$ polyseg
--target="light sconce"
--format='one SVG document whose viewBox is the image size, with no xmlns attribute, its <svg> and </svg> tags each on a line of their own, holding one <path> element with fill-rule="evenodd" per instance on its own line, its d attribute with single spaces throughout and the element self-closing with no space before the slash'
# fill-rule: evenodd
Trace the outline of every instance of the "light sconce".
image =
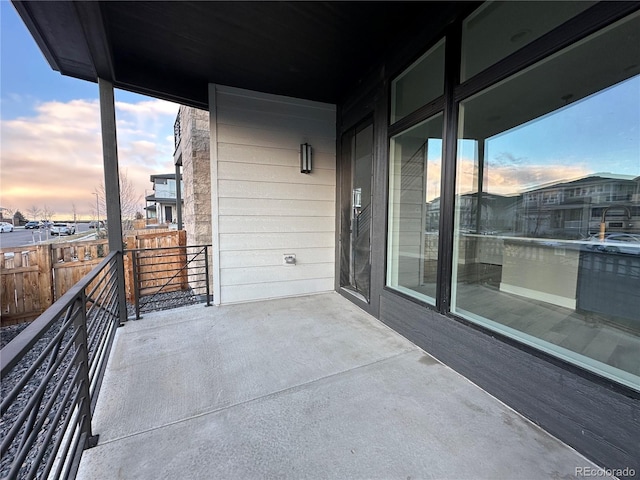
<svg viewBox="0 0 640 480">
<path fill-rule="evenodd" d="M 312 147 L 308 143 L 300 144 L 300 163 L 301 173 L 309 174 L 312 170 Z"/>
</svg>

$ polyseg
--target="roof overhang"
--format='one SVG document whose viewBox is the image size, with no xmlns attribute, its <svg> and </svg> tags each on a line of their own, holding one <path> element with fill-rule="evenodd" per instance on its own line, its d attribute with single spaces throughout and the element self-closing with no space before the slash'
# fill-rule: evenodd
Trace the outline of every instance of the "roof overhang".
<svg viewBox="0 0 640 480">
<path fill-rule="evenodd" d="M 204 109 L 208 108 L 208 82 L 331 103 L 339 103 L 369 75 L 383 57 L 418 31 L 432 31 L 435 36 L 459 11 L 469 8 L 469 2 L 264 2 L 147 1 L 87 2 L 63 1 L 30 2 L 13 0 L 14 5 L 53 69 L 64 75 L 95 82 L 98 77 L 111 81 L 115 87 Z"/>
</svg>

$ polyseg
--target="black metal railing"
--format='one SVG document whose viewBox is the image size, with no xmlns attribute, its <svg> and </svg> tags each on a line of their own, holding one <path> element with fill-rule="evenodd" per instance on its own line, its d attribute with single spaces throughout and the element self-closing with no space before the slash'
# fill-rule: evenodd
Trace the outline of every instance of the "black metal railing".
<svg viewBox="0 0 640 480">
<path fill-rule="evenodd" d="M 167 309 L 192 304 L 204 302 L 207 306 L 211 305 L 209 265 L 209 249 L 212 245 L 199 245 L 157 248 L 133 249 L 125 251 L 132 256 L 134 306 L 136 319 L 141 319 L 141 312 Z"/>
<path fill-rule="evenodd" d="M 2 393 L 0 431 L 0 477 L 12 479 L 53 478 L 74 478 L 83 449 L 95 445 L 97 438 L 92 435 L 91 420 L 116 328 L 120 323 L 120 309 L 118 292 L 120 252 L 112 252 L 96 267 L 2 349 L 1 384 Z"/>
<path fill-rule="evenodd" d="M 177 150 L 181 140 L 181 119 L 180 114 L 179 112 L 174 123 L 174 151 Z"/>
</svg>

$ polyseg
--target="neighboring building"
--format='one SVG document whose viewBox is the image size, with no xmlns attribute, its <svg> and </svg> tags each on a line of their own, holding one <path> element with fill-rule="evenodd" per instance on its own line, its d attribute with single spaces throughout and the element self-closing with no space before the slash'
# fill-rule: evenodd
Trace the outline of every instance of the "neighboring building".
<svg viewBox="0 0 640 480">
<path fill-rule="evenodd" d="M 13 218 L 8 218 L 12 216 L 10 215 L 5 218 L 5 212 L 9 212 L 10 214 L 10 210 L 6 208 L 2 207 L 0 207 L 0 221 L 6 221 L 10 223 L 13 223 Z"/>
<path fill-rule="evenodd" d="M 145 197 L 146 207 L 145 206 L 147 225 L 163 225 L 176 223 L 178 214 L 177 209 L 177 205 L 176 174 L 157 174 L 150 176 L 150 180 L 153 184 L 153 194 L 149 195 Z"/>
<path fill-rule="evenodd" d="M 183 207 L 182 213 L 183 227 L 187 234 L 187 245 L 201 245 L 210 244 L 212 240 L 211 203 L 210 157 L 209 112 L 191 107 L 180 106 L 174 127 L 175 146 L 174 163 L 182 168 L 183 187 L 182 191 Z"/>
<path fill-rule="evenodd" d="M 215 305 L 336 291 L 589 458 L 608 468 L 640 468 L 640 255 L 609 251 L 604 238 L 600 243 L 583 240 L 605 218 L 606 230 L 632 234 L 638 230 L 640 159 L 640 2 L 17 2 L 13 2 L 53 68 L 76 78 L 98 79 L 106 99 L 113 86 L 208 110 L 208 127 L 202 114 L 181 109 L 175 162 L 185 175 L 185 224 L 196 242 L 211 243 Z M 587 173 L 611 169 L 612 175 Z"/>
<path fill-rule="evenodd" d="M 602 220 L 604 220 L 606 232 L 640 233 L 640 211 L 638 193 L 640 189 L 640 181 L 635 176 L 606 173 L 596 173 L 575 180 L 560 182 L 528 190 L 523 196 L 523 201 L 518 211 L 523 221 L 523 232 L 534 237 L 543 236 L 554 236 L 562 238 L 586 238 L 591 235 L 599 233 Z"/>
<path fill-rule="evenodd" d="M 480 195 L 476 192 L 462 195 L 459 198 L 457 207 L 458 213 L 458 222 L 460 231 L 466 231 L 484 234 L 498 233 L 507 234 L 514 234 L 518 231 L 517 220 L 517 208 L 521 201 L 521 196 L 516 194 L 509 196 L 484 192 Z"/>
</svg>

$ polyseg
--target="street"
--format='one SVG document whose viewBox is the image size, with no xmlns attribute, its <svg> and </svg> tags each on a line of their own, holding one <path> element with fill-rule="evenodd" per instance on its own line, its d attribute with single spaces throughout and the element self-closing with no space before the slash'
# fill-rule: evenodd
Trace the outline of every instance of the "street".
<svg viewBox="0 0 640 480">
<path fill-rule="evenodd" d="M 54 239 L 58 239 L 58 235 L 52 236 L 47 229 L 24 230 L 24 227 L 16 227 L 13 232 L 0 233 L 0 248 L 11 247 L 26 245 L 32 245 L 39 242 Z M 76 234 L 85 232 L 88 233 L 95 231 L 93 229 L 89 229 L 88 223 L 78 223 L 77 225 Z M 60 241 L 65 241 L 68 237 L 64 235 L 60 237 Z"/>
</svg>

